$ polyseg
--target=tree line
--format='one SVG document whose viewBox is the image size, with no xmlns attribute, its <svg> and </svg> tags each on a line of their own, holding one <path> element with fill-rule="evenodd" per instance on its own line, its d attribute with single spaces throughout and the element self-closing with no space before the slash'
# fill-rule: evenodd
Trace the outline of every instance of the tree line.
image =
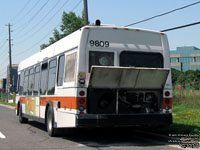
<svg viewBox="0 0 200 150">
<path fill-rule="evenodd" d="M 200 70 L 189 70 L 185 72 L 180 71 L 173 68 L 171 69 L 172 75 L 172 83 L 174 87 L 178 85 L 181 85 L 182 88 L 186 88 L 190 89 L 199 90 L 200 88 Z"/>
<path fill-rule="evenodd" d="M 49 39 L 49 43 L 40 45 L 40 48 L 41 50 L 45 48 L 59 40 L 73 32 L 79 29 L 84 26 L 84 15 L 80 16 L 78 16 L 73 12 L 68 12 L 70 13 L 63 12 L 62 17 L 62 25 L 61 23 L 60 28 L 59 30 L 55 28 L 53 32 L 53 37 L 50 37 Z"/>
</svg>

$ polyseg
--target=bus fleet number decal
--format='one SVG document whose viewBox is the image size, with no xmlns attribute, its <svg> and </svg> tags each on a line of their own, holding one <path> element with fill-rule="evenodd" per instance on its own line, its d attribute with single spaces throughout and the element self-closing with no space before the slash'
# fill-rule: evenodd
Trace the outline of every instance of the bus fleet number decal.
<svg viewBox="0 0 200 150">
<path fill-rule="evenodd" d="M 90 46 L 94 47 L 92 46 L 99 47 L 109 47 L 109 42 L 107 41 L 99 41 L 97 40 L 93 41 L 95 40 L 90 40 Z"/>
</svg>

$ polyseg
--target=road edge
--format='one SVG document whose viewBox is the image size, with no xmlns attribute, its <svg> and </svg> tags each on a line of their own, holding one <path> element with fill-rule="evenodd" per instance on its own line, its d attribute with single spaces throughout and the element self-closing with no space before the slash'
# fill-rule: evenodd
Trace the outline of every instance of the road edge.
<svg viewBox="0 0 200 150">
<path fill-rule="evenodd" d="M 15 107 L 14 106 L 4 105 L 5 104 L 0 104 L 0 106 L 11 109 L 13 109 L 14 111 Z"/>
</svg>

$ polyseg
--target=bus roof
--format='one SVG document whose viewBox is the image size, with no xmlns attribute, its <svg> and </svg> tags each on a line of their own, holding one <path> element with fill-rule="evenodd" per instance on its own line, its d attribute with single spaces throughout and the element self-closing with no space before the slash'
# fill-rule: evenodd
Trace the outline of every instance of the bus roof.
<svg viewBox="0 0 200 150">
<path fill-rule="evenodd" d="M 19 70 L 23 70 L 23 69 L 41 62 L 47 59 L 62 53 L 66 51 L 74 48 L 79 46 L 80 41 L 81 37 L 84 30 L 91 30 L 100 29 L 107 30 L 105 29 L 122 30 L 129 30 L 146 32 L 151 33 L 164 35 L 164 33 L 158 31 L 146 30 L 147 29 L 131 28 L 123 27 L 112 25 L 103 25 L 99 26 L 85 26 L 67 36 L 61 39 L 53 44 L 42 50 L 41 50 L 33 55 L 20 62 L 18 69 Z"/>
</svg>

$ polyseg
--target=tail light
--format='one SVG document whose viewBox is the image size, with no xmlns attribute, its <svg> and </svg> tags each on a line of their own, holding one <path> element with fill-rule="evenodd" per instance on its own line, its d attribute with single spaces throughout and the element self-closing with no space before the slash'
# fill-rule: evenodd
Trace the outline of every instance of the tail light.
<svg viewBox="0 0 200 150">
<path fill-rule="evenodd" d="M 80 114 L 82 114 L 86 113 L 86 97 L 79 97 L 77 100 L 78 104 L 77 102 L 78 109 Z M 85 91 L 84 94 L 85 96 Z"/>
<path fill-rule="evenodd" d="M 165 96 L 168 96 L 166 97 L 170 96 L 170 92 L 169 91 L 165 91 Z"/>
<path fill-rule="evenodd" d="M 82 97 L 79 101 L 80 104 L 84 104 L 85 103 L 85 99 L 83 98 Z"/>
<path fill-rule="evenodd" d="M 85 92 L 84 91 L 80 91 L 79 94 L 80 96 L 84 96 L 85 94 Z"/>
<path fill-rule="evenodd" d="M 163 112 L 166 113 L 171 113 L 172 111 L 172 96 L 171 92 L 173 91 L 167 90 L 165 92 L 164 90 L 163 97 Z"/>
<path fill-rule="evenodd" d="M 172 98 L 164 98 L 163 101 L 163 110 L 166 114 L 167 113 L 171 112 L 172 106 Z"/>
</svg>

